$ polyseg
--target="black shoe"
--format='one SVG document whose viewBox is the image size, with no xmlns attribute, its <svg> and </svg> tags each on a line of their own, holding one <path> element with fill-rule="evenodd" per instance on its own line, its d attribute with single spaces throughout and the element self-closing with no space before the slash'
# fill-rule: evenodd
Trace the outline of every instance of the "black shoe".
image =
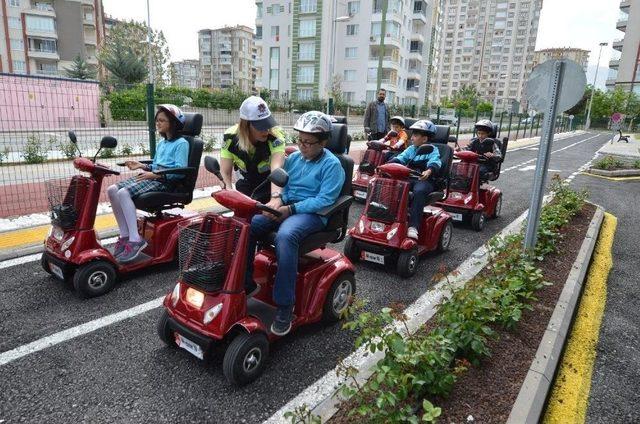
<svg viewBox="0 0 640 424">
<path fill-rule="evenodd" d="M 275 319 L 271 326 L 271 332 L 278 336 L 283 336 L 287 334 L 291 329 L 293 316 L 293 312 L 294 306 L 280 306 L 277 310 Z"/>
<path fill-rule="evenodd" d="M 251 282 L 245 282 L 245 292 L 247 297 L 251 297 L 258 293 L 260 289 L 260 286 L 256 283 L 253 281 L 249 281 Z"/>
</svg>

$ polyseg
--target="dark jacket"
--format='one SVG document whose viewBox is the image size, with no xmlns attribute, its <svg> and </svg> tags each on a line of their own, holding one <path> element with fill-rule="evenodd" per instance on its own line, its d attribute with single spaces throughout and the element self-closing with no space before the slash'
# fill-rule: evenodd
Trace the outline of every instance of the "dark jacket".
<svg viewBox="0 0 640 424">
<path fill-rule="evenodd" d="M 364 124 L 365 132 L 377 133 L 377 105 L 378 101 L 374 100 L 373 102 L 370 102 L 366 109 L 364 119 Z M 390 128 L 389 122 L 390 116 L 388 107 L 386 103 L 384 103 L 385 109 L 385 128 L 384 132 L 385 134 L 389 132 Z"/>
<path fill-rule="evenodd" d="M 482 141 L 477 137 L 472 139 L 470 143 L 463 150 L 469 150 L 481 155 L 490 152 L 494 153 L 493 161 L 498 163 L 501 159 L 501 152 L 497 142 L 494 138 L 486 138 Z"/>
</svg>

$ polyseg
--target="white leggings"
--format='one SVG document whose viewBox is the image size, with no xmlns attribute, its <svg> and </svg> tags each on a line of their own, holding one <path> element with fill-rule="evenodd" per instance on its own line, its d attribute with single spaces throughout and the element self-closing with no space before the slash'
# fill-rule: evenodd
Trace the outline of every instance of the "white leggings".
<svg viewBox="0 0 640 424">
<path fill-rule="evenodd" d="M 142 240 L 138 232 L 137 223 L 136 208 L 128 190 L 125 188 L 118 189 L 117 185 L 112 185 L 108 187 L 107 192 L 120 232 L 120 237 L 124 238 L 128 237 L 130 242 L 138 242 Z"/>
</svg>

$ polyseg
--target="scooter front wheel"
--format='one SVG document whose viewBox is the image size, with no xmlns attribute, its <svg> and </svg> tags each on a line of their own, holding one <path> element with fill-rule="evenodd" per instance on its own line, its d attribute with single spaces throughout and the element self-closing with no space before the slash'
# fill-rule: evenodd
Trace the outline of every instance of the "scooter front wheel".
<svg viewBox="0 0 640 424">
<path fill-rule="evenodd" d="M 232 384 L 238 386 L 246 385 L 259 377 L 263 371 L 269 351 L 269 345 L 267 337 L 261 333 L 243 333 L 238 334 L 232 341 L 225 352 L 223 363 L 223 372 L 227 380 Z"/>
<path fill-rule="evenodd" d="M 115 284 L 117 276 L 115 269 L 111 264 L 105 261 L 98 260 L 90 262 L 81 266 L 77 269 L 73 279 L 73 284 L 75 289 L 80 296 L 88 298 L 100 296 L 112 290 Z"/>
<path fill-rule="evenodd" d="M 350 271 L 339 275 L 334 281 L 325 299 L 323 310 L 323 318 L 325 322 L 335 322 L 341 319 L 343 313 L 347 308 L 351 302 L 352 298 L 355 293 L 356 288 L 354 276 Z"/>
<path fill-rule="evenodd" d="M 157 324 L 157 329 L 158 335 L 162 342 L 168 346 L 172 347 L 176 346 L 175 340 L 173 337 L 173 333 L 169 325 L 169 317 L 168 313 L 165 308 L 162 313 L 162 314 Z"/>
<path fill-rule="evenodd" d="M 408 278 L 413 276 L 416 272 L 419 260 L 417 251 L 415 248 L 410 250 L 400 252 L 397 263 L 397 273 L 403 278 Z"/>
</svg>

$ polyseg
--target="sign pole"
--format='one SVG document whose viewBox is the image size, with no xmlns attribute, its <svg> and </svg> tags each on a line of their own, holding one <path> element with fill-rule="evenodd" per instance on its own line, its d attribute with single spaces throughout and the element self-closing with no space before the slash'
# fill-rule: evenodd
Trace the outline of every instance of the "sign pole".
<svg viewBox="0 0 640 424">
<path fill-rule="evenodd" d="M 558 108 L 558 100 L 561 95 L 563 79 L 564 75 L 565 63 L 557 60 L 554 64 L 553 72 L 548 89 L 548 107 L 544 114 L 544 118 L 540 146 L 534 178 L 534 185 L 531 198 L 531 204 L 529 210 L 525 235 L 524 246 L 526 250 L 533 250 L 537 240 L 537 234 L 546 178 L 551 152 L 552 142 L 555 124 L 555 119 Z"/>
</svg>

